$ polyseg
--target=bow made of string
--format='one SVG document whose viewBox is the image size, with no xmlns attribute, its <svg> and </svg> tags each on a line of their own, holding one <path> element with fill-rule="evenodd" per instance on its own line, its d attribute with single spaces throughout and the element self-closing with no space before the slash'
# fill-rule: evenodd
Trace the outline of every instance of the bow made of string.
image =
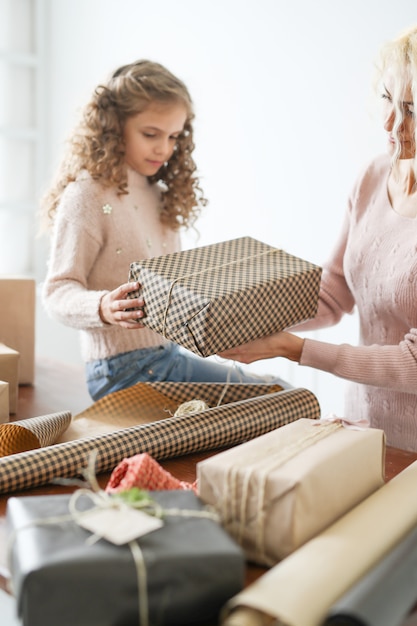
<svg viewBox="0 0 417 626">
<path fill-rule="evenodd" d="M 230 519 L 239 522 L 236 534 L 238 543 L 242 545 L 244 532 L 247 522 L 249 487 L 253 471 L 250 464 L 254 460 L 259 481 L 257 494 L 255 543 L 258 553 L 265 559 L 264 514 L 265 495 L 267 480 L 271 472 L 277 469 L 304 450 L 342 427 L 341 422 L 320 422 L 320 428 L 309 430 L 305 435 L 283 449 L 276 451 L 270 457 L 267 450 L 263 450 L 264 456 L 260 461 L 258 451 L 254 451 L 254 458 L 252 459 L 246 455 L 241 456 L 244 468 L 243 478 L 241 475 L 242 468 L 236 463 L 229 468 L 224 484 L 223 493 L 220 499 L 221 518 L 226 526 L 230 511 Z M 239 480 L 241 485 L 241 494 L 238 498 L 238 492 Z"/>
</svg>

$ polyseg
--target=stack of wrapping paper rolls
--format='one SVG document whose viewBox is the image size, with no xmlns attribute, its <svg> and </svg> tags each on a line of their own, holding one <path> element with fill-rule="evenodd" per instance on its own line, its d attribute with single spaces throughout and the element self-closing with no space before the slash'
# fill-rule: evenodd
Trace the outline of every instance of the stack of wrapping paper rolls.
<svg viewBox="0 0 417 626">
<path fill-rule="evenodd" d="M 226 626 L 263 626 L 281 624 L 288 626 L 343 626 L 348 625 L 365 626 L 399 626 L 417 601 L 416 569 L 417 553 L 417 498 L 413 497 L 417 480 L 417 461 L 416 461 L 329 527 L 272 568 L 264 575 L 229 602 L 224 612 L 222 624 Z"/>
</svg>

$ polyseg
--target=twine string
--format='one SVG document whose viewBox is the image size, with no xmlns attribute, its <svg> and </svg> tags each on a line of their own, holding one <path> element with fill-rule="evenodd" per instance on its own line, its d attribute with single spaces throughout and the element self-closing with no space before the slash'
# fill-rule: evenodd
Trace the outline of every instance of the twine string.
<svg viewBox="0 0 417 626">
<path fill-rule="evenodd" d="M 148 626 L 149 622 L 149 609 L 148 604 L 147 581 L 147 571 L 145 562 L 142 551 L 137 541 L 130 541 L 128 545 L 131 551 L 135 565 L 138 590 L 138 604 L 139 626 Z"/>
<path fill-rule="evenodd" d="M 119 498 L 112 496 L 101 489 L 96 478 L 94 467 L 98 451 L 94 450 L 89 457 L 88 466 L 82 472 L 91 488 L 84 487 L 76 490 L 71 496 L 68 504 L 69 514 L 35 519 L 20 527 L 12 530 L 7 543 L 7 561 L 12 572 L 12 552 L 17 536 L 22 531 L 37 526 L 46 526 L 72 522 L 80 525 L 83 516 L 90 514 L 93 509 L 117 509 L 122 512 L 130 508 L 141 509 L 146 513 L 160 518 L 167 516 L 176 516 L 202 518 L 209 519 L 219 523 L 220 519 L 214 509 L 207 507 L 203 510 L 171 508 L 166 509 L 150 498 L 132 502 L 127 502 Z M 129 541 L 127 545 L 131 552 L 136 571 L 138 592 L 139 626 L 149 626 L 149 608 L 147 588 L 147 576 L 146 565 L 142 551 L 137 541 Z M 77 509 L 77 502 L 81 496 L 88 496 L 95 506 L 86 510 Z M 100 535 L 92 533 L 86 540 L 86 544 L 90 545 L 101 539 Z M 12 583 L 10 580 L 10 589 L 13 593 Z"/>
<path fill-rule="evenodd" d="M 228 518 L 239 522 L 235 532 L 238 542 L 242 545 L 243 538 L 247 522 L 249 486 L 253 471 L 250 465 L 252 459 L 256 464 L 256 469 L 259 479 L 257 498 L 255 525 L 255 545 L 257 552 L 261 557 L 265 559 L 265 541 L 264 508 L 267 479 L 270 473 L 283 465 L 313 444 L 323 439 L 342 427 L 342 423 L 334 421 L 317 424 L 317 428 L 310 430 L 304 436 L 280 450 L 272 458 L 264 457 L 260 460 L 256 452 L 253 459 L 243 456 L 240 463 L 234 463 L 227 471 L 220 502 L 221 517 L 226 527 Z M 239 473 L 243 466 L 245 470 L 239 483 Z M 239 484 L 241 484 L 241 494 L 239 499 L 238 492 Z"/>
<path fill-rule="evenodd" d="M 186 415 L 192 413 L 198 413 L 206 410 L 210 408 L 207 403 L 203 401 L 198 399 L 187 401 L 180 404 L 174 414 L 174 417 L 179 416 Z M 227 375 L 225 383 L 222 389 L 216 405 L 217 408 L 221 405 L 228 388 L 229 388 L 232 374 L 233 370 L 235 369 L 242 384 L 243 378 L 239 369 L 236 362 L 233 360 L 231 367 L 227 371 Z"/>
</svg>

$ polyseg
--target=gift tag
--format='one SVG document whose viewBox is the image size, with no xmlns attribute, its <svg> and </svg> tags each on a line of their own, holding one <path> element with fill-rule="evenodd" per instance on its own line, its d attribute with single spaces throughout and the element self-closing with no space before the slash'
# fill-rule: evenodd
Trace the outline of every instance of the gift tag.
<svg viewBox="0 0 417 626">
<path fill-rule="evenodd" d="M 146 514 L 141 511 L 128 507 L 123 507 L 119 508 L 96 508 L 84 513 L 77 519 L 77 523 L 82 527 L 116 545 L 123 545 L 162 527 L 163 523 L 161 519 Z"/>
</svg>

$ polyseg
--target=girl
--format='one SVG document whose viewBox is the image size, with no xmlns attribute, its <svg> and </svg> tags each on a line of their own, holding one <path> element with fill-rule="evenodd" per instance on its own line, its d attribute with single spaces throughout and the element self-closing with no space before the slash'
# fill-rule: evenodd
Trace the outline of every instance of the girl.
<svg viewBox="0 0 417 626">
<path fill-rule="evenodd" d="M 260 359 L 282 356 L 306 366 L 329 372 L 353 382 L 346 395 L 345 416 L 354 420 L 366 419 L 372 426 L 385 430 L 388 445 L 417 452 L 417 179 L 415 102 L 417 97 L 417 26 L 383 46 L 378 73 L 378 86 L 383 105 L 383 123 L 387 138 L 387 153 L 374 159 L 360 175 L 351 193 L 343 227 L 333 254 L 326 265 L 322 278 L 318 315 L 314 320 L 297 326 L 296 330 L 312 330 L 336 324 L 343 315 L 357 308 L 360 322 L 360 346 L 336 345 L 299 337 L 291 332 L 278 333 L 225 352 L 223 356 L 247 363 Z"/>
<path fill-rule="evenodd" d="M 69 143 L 69 150 L 60 167 L 57 179 L 43 200 L 43 215 L 53 226 L 52 246 L 47 275 L 43 289 L 43 303 L 50 316 L 81 331 L 82 354 L 86 364 L 87 383 L 91 397 L 95 400 L 110 392 L 124 388 L 140 381 L 227 381 L 262 382 L 266 380 L 193 355 L 170 343 L 137 320 L 144 314 L 131 308 L 145 306 L 142 298 L 128 299 L 128 293 L 140 287 L 137 283 L 126 283 L 131 261 L 180 251 L 180 229 L 192 226 L 206 201 L 201 191 L 193 157 L 193 108 L 189 93 L 184 83 L 158 63 L 142 60 L 117 69 L 106 84 L 96 88 Z"/>
</svg>

